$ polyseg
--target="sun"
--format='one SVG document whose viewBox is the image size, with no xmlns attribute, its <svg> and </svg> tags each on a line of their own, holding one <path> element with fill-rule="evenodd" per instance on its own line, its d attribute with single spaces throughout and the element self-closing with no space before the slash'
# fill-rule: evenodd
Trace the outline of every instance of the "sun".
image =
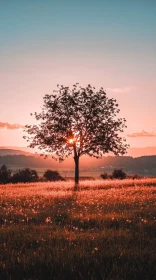
<svg viewBox="0 0 156 280">
<path fill-rule="evenodd" d="M 75 133 L 71 135 L 68 139 L 68 141 L 67 141 L 70 146 L 73 146 L 80 147 L 80 141 L 79 134 L 80 133 L 76 132 Z"/>
<path fill-rule="evenodd" d="M 69 141 L 69 144 L 74 144 L 75 140 L 76 139 L 71 139 L 73 138 L 69 139 L 68 143 Z"/>
</svg>

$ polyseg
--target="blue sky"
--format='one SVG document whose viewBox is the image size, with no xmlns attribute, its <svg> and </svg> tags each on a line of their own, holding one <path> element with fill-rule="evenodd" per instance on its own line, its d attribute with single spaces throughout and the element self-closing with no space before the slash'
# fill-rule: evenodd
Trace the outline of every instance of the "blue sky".
<svg viewBox="0 0 156 280">
<path fill-rule="evenodd" d="M 90 83 L 97 88 L 103 86 L 110 97 L 115 97 L 121 109 L 121 115 L 127 119 L 127 127 L 126 134 L 138 133 L 143 130 L 154 133 L 156 129 L 156 112 L 155 108 L 156 96 L 156 84 L 155 80 L 156 72 L 156 1 L 152 0 L 146 1 L 104 1 L 60 1 L 22 0 L 7 1 L 1 0 L 0 5 L 0 90 L 1 99 L 0 122 L 23 124 L 34 122 L 30 116 L 30 112 L 39 111 L 43 103 L 43 96 L 56 88 L 57 83 L 71 85 L 77 82 L 84 85 Z M 24 145 L 21 130 L 1 129 L 0 145 Z M 149 137 L 129 137 L 128 141 L 133 146 L 146 146 L 155 145 L 156 137 Z"/>
</svg>

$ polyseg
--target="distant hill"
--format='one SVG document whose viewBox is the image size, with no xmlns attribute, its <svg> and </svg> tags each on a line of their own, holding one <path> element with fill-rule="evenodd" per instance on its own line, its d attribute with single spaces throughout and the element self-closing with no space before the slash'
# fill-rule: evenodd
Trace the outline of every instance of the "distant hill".
<svg viewBox="0 0 156 280">
<path fill-rule="evenodd" d="M 17 155 L 22 154 L 26 155 L 30 154 L 34 155 L 35 154 L 35 150 L 27 147 L 13 147 L 9 146 L 7 147 L 0 147 L 0 156 L 3 155 Z M 126 156 L 137 157 L 145 156 L 156 155 L 156 147 L 130 147 L 127 151 L 127 152 Z M 114 154 L 110 153 L 105 156 L 109 155 L 111 156 Z"/>
<path fill-rule="evenodd" d="M 20 155 L 18 154 L 28 155 L 32 154 L 33 155 L 35 153 L 34 150 L 26 147 L 19 147 L 5 146 L 7 147 L 0 146 L 0 156 L 3 155 Z"/>
<path fill-rule="evenodd" d="M 80 170 L 86 171 L 88 172 L 97 171 L 102 173 L 105 172 L 111 173 L 115 168 L 121 168 L 128 173 L 131 174 L 137 173 L 142 175 L 151 176 L 156 176 L 156 156 L 144 156 L 135 158 L 126 156 L 118 157 L 120 156 L 107 156 L 100 159 L 89 158 L 85 156 L 80 159 Z M 36 169 L 43 168 L 50 168 L 54 170 L 59 170 L 59 171 L 63 170 L 69 171 L 74 170 L 74 162 L 72 156 L 63 162 L 59 163 L 51 159 L 52 158 L 44 159 L 43 157 L 36 155 L 4 155 L 0 157 L 0 166 L 5 164 L 14 171 L 18 169 L 27 167 Z"/>
<path fill-rule="evenodd" d="M 156 176 L 156 147 L 149 147 L 145 148 L 129 148 L 128 153 L 124 157 L 114 156 L 108 154 L 100 159 L 93 158 L 87 157 L 89 156 L 84 156 L 80 158 L 80 171 L 90 172 L 95 171 L 100 174 L 104 172 L 111 173 L 113 169 L 117 168 L 121 168 L 125 171 L 130 174 L 138 173 L 142 175 L 152 176 Z M 72 157 L 70 157 L 64 161 L 65 162 L 60 163 L 51 159 L 52 158 L 45 159 L 38 154 L 31 153 L 29 148 L 0 147 L 0 165 L 5 164 L 14 171 L 18 169 L 27 167 L 37 169 L 45 169 L 50 168 L 55 170 L 64 171 L 74 171 L 74 162 Z M 138 157 L 134 157 L 135 154 Z M 155 153 L 155 155 L 152 154 Z"/>
<path fill-rule="evenodd" d="M 31 155 L 31 153 L 25 151 L 13 149 L 0 148 L 0 156 L 13 155 Z"/>
</svg>

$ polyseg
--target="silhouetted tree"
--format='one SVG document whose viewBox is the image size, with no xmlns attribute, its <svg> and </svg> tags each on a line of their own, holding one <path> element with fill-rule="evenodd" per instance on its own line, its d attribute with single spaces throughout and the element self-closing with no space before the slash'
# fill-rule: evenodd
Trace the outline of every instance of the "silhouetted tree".
<svg viewBox="0 0 156 280">
<path fill-rule="evenodd" d="M 135 179 L 141 179 L 142 177 L 142 176 L 136 173 L 136 175 L 135 173 L 132 177 L 133 181 Z"/>
<path fill-rule="evenodd" d="M 109 177 L 108 173 L 104 173 L 99 176 L 103 179 L 108 179 Z"/>
<path fill-rule="evenodd" d="M 11 173 L 10 169 L 8 169 L 6 165 L 2 165 L 0 169 L 0 183 L 3 184 L 9 183 L 11 179 Z"/>
<path fill-rule="evenodd" d="M 114 169 L 114 170 L 111 177 L 115 179 L 125 179 L 127 176 L 125 172 L 121 169 Z"/>
<path fill-rule="evenodd" d="M 22 183 L 31 182 L 37 182 L 39 179 L 38 175 L 36 170 L 32 170 L 28 168 L 24 168 L 26 169 L 22 169 L 20 170 L 12 176 L 12 181 L 13 183 L 24 182 Z"/>
<path fill-rule="evenodd" d="M 123 130 L 125 126 L 125 118 L 116 118 L 119 112 L 118 105 L 115 99 L 107 97 L 105 91 L 101 87 L 99 91 L 89 85 L 85 89 L 77 84 L 71 88 L 58 85 L 58 90 L 53 92 L 51 95 L 45 95 L 44 100 L 44 104 L 41 113 L 34 113 L 36 120 L 40 122 L 34 126 L 27 125 L 25 131 L 31 136 L 23 136 L 29 143 L 29 147 L 33 148 L 37 147 L 42 150 L 48 153 L 52 153 L 52 158 L 62 160 L 71 155 L 73 155 L 75 163 L 75 183 L 79 184 L 79 157 L 85 154 L 98 158 L 102 157 L 102 155 L 110 151 L 117 155 L 122 155 L 125 153 L 128 146 L 125 142 L 125 138 L 121 138 L 120 134 Z"/>
<path fill-rule="evenodd" d="M 48 170 L 46 170 L 43 176 L 46 180 L 51 181 L 53 181 L 64 180 L 62 176 L 60 175 L 58 171 Z"/>
</svg>

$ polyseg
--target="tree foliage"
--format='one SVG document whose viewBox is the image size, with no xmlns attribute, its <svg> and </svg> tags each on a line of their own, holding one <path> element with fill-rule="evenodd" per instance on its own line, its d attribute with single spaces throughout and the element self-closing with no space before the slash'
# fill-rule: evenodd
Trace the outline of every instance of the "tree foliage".
<svg viewBox="0 0 156 280">
<path fill-rule="evenodd" d="M 125 179 L 127 176 L 125 172 L 121 169 L 114 169 L 113 173 L 112 174 L 112 178 L 117 179 Z"/>
<path fill-rule="evenodd" d="M 102 87 L 98 92 L 90 85 L 84 88 L 76 84 L 70 89 L 69 87 L 59 86 L 57 90 L 53 92 L 53 94 L 44 96 L 44 104 L 41 112 L 39 113 L 35 112 L 35 117 L 38 122 L 36 125 L 27 125 L 25 131 L 29 134 L 25 137 L 29 143 L 29 147 L 33 148 L 37 147 L 47 153 L 51 153 L 53 158 L 61 161 L 73 154 L 75 162 L 75 174 L 78 178 L 78 169 L 79 157 L 85 154 L 91 156 L 98 158 L 110 151 L 117 155 L 122 155 L 126 152 L 127 146 L 124 138 L 120 137 L 125 127 L 125 119 L 117 117 L 119 110 L 117 102 L 114 98 L 108 98 Z"/>
<path fill-rule="evenodd" d="M 3 184 L 9 183 L 11 179 L 11 170 L 7 168 L 7 166 L 6 165 L 2 165 L 0 169 L 0 183 Z"/>
<path fill-rule="evenodd" d="M 45 180 L 46 179 L 48 181 L 55 181 L 62 180 L 60 181 L 64 180 L 62 176 L 60 175 L 58 171 L 54 171 L 49 169 L 47 170 L 46 170 L 43 176 Z"/>
<path fill-rule="evenodd" d="M 36 170 L 32 170 L 28 168 L 24 168 L 26 169 L 22 169 L 17 172 L 15 174 L 14 173 L 12 177 L 12 181 L 13 183 L 24 182 L 22 183 L 31 182 L 37 182 L 39 178 Z"/>
<path fill-rule="evenodd" d="M 109 179 L 109 177 L 108 173 L 104 173 L 99 176 L 103 179 Z"/>
</svg>

